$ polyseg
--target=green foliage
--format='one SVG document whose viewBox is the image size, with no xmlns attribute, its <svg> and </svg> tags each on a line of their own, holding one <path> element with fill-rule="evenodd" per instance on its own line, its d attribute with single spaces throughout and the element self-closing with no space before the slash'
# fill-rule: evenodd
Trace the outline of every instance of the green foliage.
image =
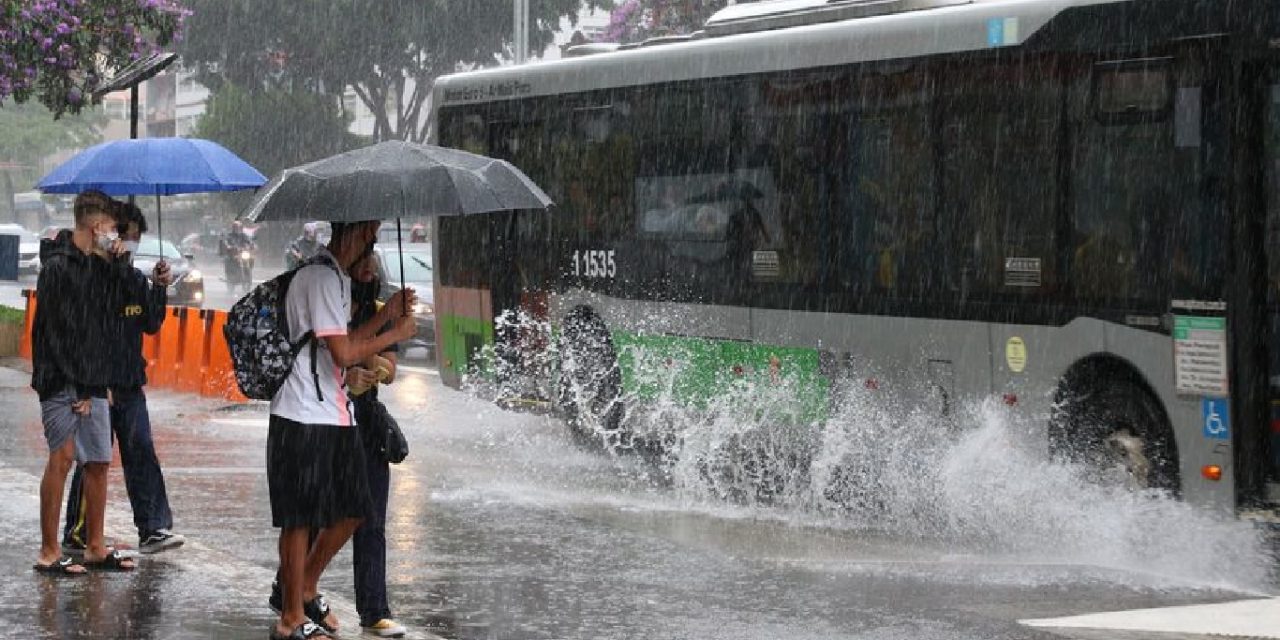
<svg viewBox="0 0 1280 640">
<path fill-rule="evenodd" d="M 508 56 L 513 25 L 511 0 L 331 0 L 322 3 L 311 0 L 189 0 L 195 13 L 189 23 L 182 51 L 185 65 L 198 70 L 200 81 L 214 89 L 226 82 L 246 87 L 284 88 L 339 96 L 350 86 L 376 117 L 375 139 L 422 139 L 423 110 L 434 78 L 464 67 L 489 66 Z M 576 20 L 581 0 L 533 0 L 530 4 L 531 44 L 537 51 L 551 43 L 562 16 Z M 587 7 L 613 6 L 609 0 L 588 0 Z"/>
<path fill-rule="evenodd" d="M 223 145 L 269 176 L 286 168 L 352 149 L 361 145 L 363 141 L 347 132 L 349 123 L 332 96 L 302 91 L 268 90 L 246 90 L 234 84 L 222 83 L 209 101 L 206 113 L 197 126 L 196 137 L 211 139 Z"/>
<path fill-rule="evenodd" d="M 99 142 L 102 138 L 99 129 L 105 122 L 105 116 L 96 111 L 83 112 L 75 116 L 67 116 L 55 121 L 53 112 L 41 105 L 29 103 L 20 105 L 11 104 L 0 107 L 0 160 L 35 166 L 44 158 L 60 150 L 82 148 Z"/>
<path fill-rule="evenodd" d="M 25 317 L 25 312 L 20 309 L 16 309 L 8 306 L 0 305 L 0 324 L 16 324 L 20 325 L 24 323 Z"/>
<path fill-rule="evenodd" d="M 105 73 L 122 67 L 169 44 L 181 31 L 187 13 L 176 0 L 0 0 L 0 101 L 10 98 L 20 104 L 35 96 L 57 116 L 65 112 L 77 113 L 87 104 Z"/>
</svg>

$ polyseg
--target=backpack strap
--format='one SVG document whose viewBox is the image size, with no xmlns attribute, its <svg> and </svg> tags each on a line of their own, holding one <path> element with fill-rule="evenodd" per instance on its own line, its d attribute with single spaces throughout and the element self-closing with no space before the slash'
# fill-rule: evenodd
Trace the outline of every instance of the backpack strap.
<svg viewBox="0 0 1280 640">
<path fill-rule="evenodd" d="M 294 348 L 294 354 L 295 358 L 304 346 L 310 345 L 310 367 L 317 399 L 321 404 L 325 402 L 320 383 L 317 366 L 317 358 L 319 341 L 313 331 L 308 331 Z M 316 265 L 324 265 L 329 267 L 341 278 L 342 274 L 335 262 L 325 254 L 317 254 L 296 267 L 295 271 L 307 266 Z"/>
<path fill-rule="evenodd" d="M 314 335 L 310 341 L 311 351 L 311 371 L 318 401 L 323 404 L 324 402 L 324 397 L 321 389 L 317 366 L 317 356 L 319 340 L 315 339 Z"/>
</svg>

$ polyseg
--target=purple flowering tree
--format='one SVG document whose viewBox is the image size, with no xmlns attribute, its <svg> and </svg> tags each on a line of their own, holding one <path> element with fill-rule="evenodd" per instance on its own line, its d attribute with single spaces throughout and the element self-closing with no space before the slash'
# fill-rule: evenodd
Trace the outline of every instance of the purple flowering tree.
<svg viewBox="0 0 1280 640">
<path fill-rule="evenodd" d="M 11 100 L 21 103 L 35 97 L 56 115 L 66 112 L 77 113 L 85 106 L 104 75 L 173 42 L 179 36 L 188 13 L 178 0 L 0 0 L 0 102 Z"/>
<path fill-rule="evenodd" d="M 634 42 L 657 36 L 687 34 L 698 30 L 713 13 L 729 4 L 729 0 L 622 0 L 611 13 L 610 20 L 602 39 L 607 42 Z"/>
</svg>

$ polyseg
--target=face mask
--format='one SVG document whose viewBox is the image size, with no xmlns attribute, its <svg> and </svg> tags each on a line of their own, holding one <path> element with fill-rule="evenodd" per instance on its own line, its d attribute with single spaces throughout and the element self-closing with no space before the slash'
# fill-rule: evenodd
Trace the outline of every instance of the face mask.
<svg viewBox="0 0 1280 640">
<path fill-rule="evenodd" d="M 135 241 L 127 241 L 123 243 L 126 252 L 130 254 L 136 253 L 139 246 L 139 242 Z"/>
<path fill-rule="evenodd" d="M 110 251 L 113 244 L 118 240 L 119 236 L 118 232 L 108 232 L 106 233 L 100 233 L 96 234 L 96 242 L 98 248 L 104 251 Z"/>
</svg>

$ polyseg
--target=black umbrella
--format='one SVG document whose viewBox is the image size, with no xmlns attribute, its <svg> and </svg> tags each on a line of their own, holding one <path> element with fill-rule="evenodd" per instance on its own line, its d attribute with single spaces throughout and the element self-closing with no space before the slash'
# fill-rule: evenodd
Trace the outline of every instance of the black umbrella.
<svg viewBox="0 0 1280 640">
<path fill-rule="evenodd" d="M 352 222 L 441 215 L 465 215 L 526 209 L 546 209 L 553 201 L 530 179 L 508 162 L 453 149 L 398 141 L 388 141 L 285 170 L 260 192 L 241 217 L 251 222 L 321 219 L 332 222 Z"/>
<path fill-rule="evenodd" d="M 454 149 L 399 141 L 388 141 L 285 170 L 260 191 L 241 217 L 250 222 L 320 220 L 335 222 L 353 222 L 396 219 L 397 225 L 397 244 L 400 248 L 400 220 L 405 217 L 466 215 L 527 209 L 546 209 L 554 203 L 530 178 L 508 162 Z M 404 282 L 403 265 L 401 261 L 402 289 Z"/>
</svg>

